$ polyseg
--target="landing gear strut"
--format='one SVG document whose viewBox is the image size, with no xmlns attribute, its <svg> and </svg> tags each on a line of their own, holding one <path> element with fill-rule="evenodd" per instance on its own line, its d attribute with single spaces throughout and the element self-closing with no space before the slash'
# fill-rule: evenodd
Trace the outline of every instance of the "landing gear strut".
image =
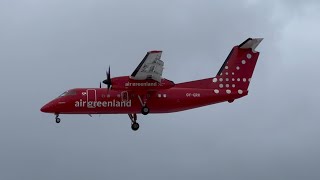
<svg viewBox="0 0 320 180">
<path fill-rule="evenodd" d="M 150 95 L 148 94 L 143 96 L 143 101 L 140 96 L 139 94 L 138 97 L 142 107 L 141 112 L 143 115 L 147 115 L 150 111 L 150 109 L 146 106 L 146 102 L 149 96 L 150 98 Z"/>
<path fill-rule="evenodd" d="M 59 114 L 56 114 L 55 121 L 56 119 L 56 123 L 60 123 L 61 121 L 60 117 L 59 119 Z"/>
<path fill-rule="evenodd" d="M 133 131 L 137 131 L 139 128 L 139 124 L 135 121 L 137 121 L 137 116 L 134 112 L 134 114 L 128 114 L 131 121 L 131 128 Z"/>
</svg>

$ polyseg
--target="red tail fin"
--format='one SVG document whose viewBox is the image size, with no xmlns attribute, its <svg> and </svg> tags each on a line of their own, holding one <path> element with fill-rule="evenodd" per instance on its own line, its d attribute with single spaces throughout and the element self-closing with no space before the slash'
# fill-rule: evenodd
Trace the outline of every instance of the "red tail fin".
<svg viewBox="0 0 320 180">
<path fill-rule="evenodd" d="M 193 88 L 216 89 L 214 90 L 218 92 L 223 89 L 229 93 L 237 93 L 242 94 L 246 92 L 248 88 L 255 66 L 259 56 L 259 52 L 255 51 L 255 49 L 263 39 L 261 38 L 249 38 L 239 45 L 234 47 L 228 56 L 224 63 L 215 77 L 201 80 L 177 84 L 176 87 Z"/>
<path fill-rule="evenodd" d="M 256 52 L 255 49 L 262 40 L 262 39 L 258 38 L 254 39 L 250 38 L 238 46 L 235 46 L 230 53 L 228 57 L 219 71 L 214 79 L 213 77 L 211 88 L 217 88 L 234 89 L 234 88 L 242 90 L 247 90 L 254 70 L 257 61 L 259 56 L 259 52 Z"/>
</svg>

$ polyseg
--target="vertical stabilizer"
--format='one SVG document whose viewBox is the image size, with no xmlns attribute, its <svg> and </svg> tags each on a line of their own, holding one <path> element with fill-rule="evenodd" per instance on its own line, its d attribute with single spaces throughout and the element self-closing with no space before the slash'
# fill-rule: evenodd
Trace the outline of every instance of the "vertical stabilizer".
<svg viewBox="0 0 320 180">
<path fill-rule="evenodd" d="M 247 94 L 248 89 L 255 66 L 259 56 L 259 52 L 255 51 L 257 47 L 263 39 L 261 38 L 249 38 L 238 46 L 234 46 L 230 53 L 215 77 L 199 80 L 177 84 L 175 87 L 188 88 L 193 88 L 214 89 L 214 92 L 219 93 L 235 94 L 239 94 L 243 95 Z"/>
<path fill-rule="evenodd" d="M 255 66 L 259 56 L 259 51 L 258 53 L 255 49 L 263 39 L 261 38 L 249 38 L 239 45 L 234 47 L 231 51 L 224 63 L 217 74 L 212 80 L 213 84 L 212 83 L 212 88 L 218 88 L 231 89 L 229 90 L 235 89 L 244 91 L 247 90 L 251 80 Z"/>
</svg>

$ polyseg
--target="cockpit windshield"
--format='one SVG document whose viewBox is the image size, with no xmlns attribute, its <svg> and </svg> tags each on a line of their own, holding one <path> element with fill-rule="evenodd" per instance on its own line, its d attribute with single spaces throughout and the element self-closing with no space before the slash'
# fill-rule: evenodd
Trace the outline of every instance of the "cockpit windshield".
<svg viewBox="0 0 320 180">
<path fill-rule="evenodd" d="M 74 95 L 76 95 L 76 91 L 72 90 L 68 91 L 66 91 L 59 96 L 60 97 Z"/>
</svg>

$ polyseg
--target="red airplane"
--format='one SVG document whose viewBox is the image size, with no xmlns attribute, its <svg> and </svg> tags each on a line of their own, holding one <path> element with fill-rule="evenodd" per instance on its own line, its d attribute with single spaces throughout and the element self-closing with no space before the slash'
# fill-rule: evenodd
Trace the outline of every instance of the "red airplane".
<svg viewBox="0 0 320 180">
<path fill-rule="evenodd" d="M 146 115 L 150 113 L 171 113 L 223 102 L 227 101 L 231 102 L 248 94 L 248 88 L 259 54 L 255 49 L 263 39 L 261 38 L 249 38 L 239 45 L 234 47 L 230 53 L 215 77 L 176 84 L 169 80 L 162 77 L 164 62 L 160 60 L 162 51 L 152 51 L 148 52 L 140 63 L 130 76 L 124 76 L 111 78 L 110 69 L 106 72 L 107 78 L 102 82 L 108 86 L 102 89 L 100 81 L 100 88 L 77 88 L 66 91 L 58 97 L 45 105 L 41 109 L 42 112 L 51 113 L 55 114 L 56 123 L 60 123 L 59 114 L 98 114 L 128 114 L 131 121 L 131 128 L 135 131 L 139 129 L 139 125 L 137 122 L 137 114 L 141 114 Z"/>
</svg>

